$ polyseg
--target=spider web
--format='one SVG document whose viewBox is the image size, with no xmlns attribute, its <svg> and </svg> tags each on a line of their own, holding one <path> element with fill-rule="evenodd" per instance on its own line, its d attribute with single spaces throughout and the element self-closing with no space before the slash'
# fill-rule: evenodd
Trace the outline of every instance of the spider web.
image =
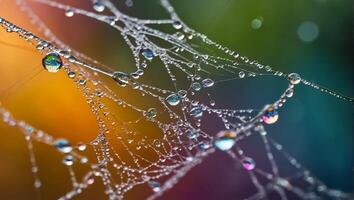
<svg viewBox="0 0 354 200">
<path fill-rule="evenodd" d="M 24 133 L 29 149 L 35 188 L 39 191 L 42 185 L 33 148 L 33 142 L 55 147 L 62 154 L 63 164 L 67 165 L 72 183 L 72 190 L 57 199 L 71 199 L 81 194 L 92 184 L 104 184 L 105 193 L 109 199 L 123 199 L 126 193 L 140 185 L 148 185 L 151 189 L 149 199 L 156 199 L 172 188 L 193 168 L 221 149 L 216 144 L 228 133 L 235 134 L 231 142 L 232 146 L 224 151 L 241 169 L 245 170 L 256 192 L 248 195 L 247 199 L 295 199 L 350 199 L 351 195 L 328 187 L 287 152 L 268 134 L 264 125 L 266 121 L 265 116 L 270 108 L 280 110 L 294 94 L 294 88 L 299 84 L 304 84 L 341 99 L 352 103 L 353 99 L 301 78 L 296 74 L 286 74 L 241 55 L 236 52 L 213 41 L 205 35 L 194 30 L 182 21 L 168 0 L 160 0 L 161 5 L 169 15 L 169 19 L 142 19 L 124 14 L 112 0 L 95 0 L 86 2 L 94 8 L 89 10 L 56 1 L 42 0 L 17 0 L 18 7 L 29 16 L 32 23 L 36 25 L 44 37 L 42 38 L 0 17 L 0 24 L 7 32 L 17 34 L 37 49 L 43 55 L 56 52 L 64 62 L 64 70 L 82 93 L 96 118 L 99 131 L 96 138 L 88 144 L 82 144 L 74 148 L 64 139 L 57 138 L 21 120 L 15 119 L 7 109 L 0 107 L 0 112 L 5 123 L 18 128 Z M 135 69 L 131 72 L 117 71 L 75 50 L 60 40 L 33 10 L 28 2 L 44 5 L 62 11 L 68 17 L 79 15 L 101 22 L 117 31 L 128 46 L 134 59 Z M 236 109 L 220 107 L 210 93 L 219 83 L 253 77 L 272 76 L 289 80 L 289 84 L 274 102 L 261 108 L 250 108 Z M 248 157 L 248 150 L 240 147 L 254 136 L 261 140 L 264 150 L 264 156 L 269 163 L 270 169 L 257 164 L 257 159 Z M 169 77 L 171 85 L 163 86 L 146 83 L 144 75 L 157 65 L 164 67 L 157 74 Z M 291 174 L 283 173 L 278 160 L 284 159 L 297 173 Z M 84 165 L 89 167 L 85 175 L 79 177 L 71 165 Z M 139 103 L 123 96 L 125 92 L 133 93 L 144 101 Z M 155 128 L 157 134 L 146 134 L 138 127 L 151 126 Z M 212 132 L 211 125 L 207 126 L 209 120 L 222 123 L 216 132 Z M 119 109 L 130 110 L 134 118 L 119 115 Z M 126 1 L 127 6 L 133 6 L 133 1 Z M 95 156 L 91 159 L 89 151 L 94 152 Z M 61 141 L 65 143 L 64 147 L 57 144 Z"/>
</svg>

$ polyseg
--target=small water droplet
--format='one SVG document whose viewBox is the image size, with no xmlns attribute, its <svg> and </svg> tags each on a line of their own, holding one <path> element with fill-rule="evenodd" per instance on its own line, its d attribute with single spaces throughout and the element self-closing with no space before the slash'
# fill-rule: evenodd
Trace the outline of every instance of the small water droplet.
<svg viewBox="0 0 354 200">
<path fill-rule="evenodd" d="M 60 54 L 54 53 L 48 53 L 42 60 L 42 64 L 45 69 L 49 72 L 53 73 L 58 72 L 61 68 L 63 64 L 63 63 L 59 55 Z"/>
<path fill-rule="evenodd" d="M 192 129 L 190 130 L 188 130 L 187 137 L 190 139 L 196 139 L 199 135 L 197 131 Z"/>
<path fill-rule="evenodd" d="M 71 155 L 66 155 L 63 159 L 63 164 L 67 166 L 72 166 L 74 163 L 74 157 Z"/>
<path fill-rule="evenodd" d="M 114 72 L 112 77 L 118 84 L 122 86 L 126 86 L 126 83 L 127 85 L 130 79 L 129 75 L 126 73 L 117 71 L 115 72 Z"/>
<path fill-rule="evenodd" d="M 143 49 L 142 51 L 142 55 L 148 60 L 152 60 L 153 59 L 155 55 L 154 52 L 150 49 Z"/>
<path fill-rule="evenodd" d="M 98 12 L 103 12 L 105 10 L 105 6 L 103 5 L 101 1 L 99 1 L 99 0 L 95 2 L 93 6 L 93 9 Z"/>
<path fill-rule="evenodd" d="M 208 87 L 212 87 L 214 85 L 214 81 L 212 79 L 208 78 L 207 78 L 203 80 L 202 79 L 202 83 L 203 87 L 208 88 Z"/>
<path fill-rule="evenodd" d="M 242 78 L 246 77 L 245 76 L 245 72 L 241 71 L 239 73 L 239 77 Z"/>
<path fill-rule="evenodd" d="M 203 113 L 203 111 L 201 107 L 199 106 L 195 106 L 197 107 L 193 107 L 190 111 L 190 115 L 195 118 L 199 118 L 202 117 Z"/>
<path fill-rule="evenodd" d="M 161 186 L 160 183 L 159 183 L 155 181 L 149 181 L 148 184 L 153 191 L 155 192 L 159 192 L 161 190 Z"/>
<path fill-rule="evenodd" d="M 67 9 L 65 13 L 65 16 L 68 17 L 73 17 L 74 15 L 74 11 L 71 9 Z"/>
<path fill-rule="evenodd" d="M 173 22 L 173 27 L 176 29 L 181 29 L 182 27 L 182 23 L 180 21 L 176 20 Z"/>
<path fill-rule="evenodd" d="M 153 118 L 157 116 L 157 110 L 154 108 L 149 108 L 146 112 L 146 114 L 145 112 L 146 117 L 151 118 Z"/>
<path fill-rule="evenodd" d="M 59 150 L 60 152 L 67 153 L 68 153 L 72 151 L 72 147 L 70 143 L 65 139 L 58 139 L 54 142 L 56 143 L 54 144 L 58 151 Z"/>
<path fill-rule="evenodd" d="M 295 85 L 300 83 L 301 79 L 300 75 L 296 73 L 292 73 L 288 75 L 288 79 L 291 84 Z"/>
<path fill-rule="evenodd" d="M 191 88 L 196 91 L 200 91 L 202 87 L 200 83 L 198 82 L 194 82 L 193 84 L 192 82 Z"/>
</svg>

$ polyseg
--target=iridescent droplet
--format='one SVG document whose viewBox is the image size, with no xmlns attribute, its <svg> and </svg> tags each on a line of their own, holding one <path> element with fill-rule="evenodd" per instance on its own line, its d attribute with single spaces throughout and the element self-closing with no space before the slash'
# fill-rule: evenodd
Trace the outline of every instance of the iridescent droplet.
<svg viewBox="0 0 354 200">
<path fill-rule="evenodd" d="M 59 55 L 60 54 L 54 53 L 48 53 L 42 60 L 42 64 L 45 69 L 49 72 L 50 72 L 54 73 L 59 71 L 61 68 L 63 64 L 63 63 Z"/>
<path fill-rule="evenodd" d="M 264 114 L 262 118 L 264 123 L 268 124 L 272 124 L 276 122 L 278 120 L 279 116 L 277 110 L 275 109 L 271 106 L 264 112 Z"/>
<path fill-rule="evenodd" d="M 148 60 L 152 60 L 153 59 L 155 55 L 154 52 L 150 49 L 143 49 L 142 51 L 142 55 Z"/>
<path fill-rule="evenodd" d="M 180 102 L 180 96 L 179 98 L 178 94 L 174 94 L 176 93 L 172 94 L 168 96 L 167 96 L 166 100 L 169 105 L 174 106 L 178 105 Z"/>
<path fill-rule="evenodd" d="M 203 87 L 208 88 L 208 87 L 212 87 L 214 85 L 214 81 L 212 79 L 208 78 L 207 78 L 203 80 L 202 79 L 202 83 Z"/>
<path fill-rule="evenodd" d="M 72 151 L 72 147 L 70 143 L 65 139 L 57 139 L 54 144 L 58 151 L 65 153 L 68 153 Z"/>
<path fill-rule="evenodd" d="M 300 83 L 301 79 L 300 75 L 296 73 L 292 73 L 288 75 L 288 79 L 291 84 L 295 85 Z"/>
<path fill-rule="evenodd" d="M 159 183 L 155 181 L 149 181 L 148 184 L 153 191 L 155 192 L 159 192 L 161 190 L 161 186 L 160 183 Z"/>
<path fill-rule="evenodd" d="M 235 141 L 237 134 L 236 132 L 231 130 L 226 130 L 228 131 L 221 131 L 218 133 L 214 142 L 214 146 L 218 149 L 222 151 L 227 151 L 229 150 L 235 145 L 236 141 Z"/>
<path fill-rule="evenodd" d="M 254 160 L 252 158 L 248 157 L 244 157 L 241 161 L 243 167 L 247 170 L 253 170 L 255 168 L 256 164 Z"/>
</svg>

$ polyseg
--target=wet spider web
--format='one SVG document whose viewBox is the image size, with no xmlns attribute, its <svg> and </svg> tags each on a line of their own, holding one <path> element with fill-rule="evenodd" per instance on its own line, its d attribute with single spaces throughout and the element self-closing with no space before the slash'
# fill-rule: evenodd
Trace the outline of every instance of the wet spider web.
<svg viewBox="0 0 354 200">
<path fill-rule="evenodd" d="M 35 188 L 40 191 L 42 184 L 32 144 L 37 143 L 52 146 L 63 155 L 63 164 L 68 167 L 73 189 L 57 199 L 71 199 L 83 193 L 91 184 L 103 184 L 108 199 L 124 199 L 126 193 L 141 185 L 145 185 L 151 188 L 150 196 L 146 199 L 156 199 L 172 188 L 192 169 L 208 157 L 213 156 L 215 151 L 223 151 L 232 158 L 238 167 L 246 172 L 256 192 L 246 197 L 248 199 L 327 199 L 351 199 L 351 195 L 328 187 L 287 152 L 268 134 L 264 125 L 276 122 L 279 111 L 294 94 L 294 88 L 299 84 L 303 84 L 353 104 L 353 99 L 306 80 L 294 73 L 286 74 L 241 55 L 236 52 L 213 41 L 205 35 L 194 30 L 182 21 L 168 0 L 160 0 L 161 5 L 169 15 L 169 19 L 142 19 L 123 14 L 114 1 L 104 0 L 86 1 L 93 9 L 87 10 L 57 1 L 41 0 L 16 0 L 20 10 L 26 13 L 44 37 L 40 37 L 0 17 L 1 26 L 9 33 L 17 34 L 37 49 L 44 56 L 52 55 L 61 62 L 68 76 L 82 93 L 96 118 L 99 131 L 96 138 L 88 144 L 83 143 L 73 146 L 67 139 L 57 138 L 21 120 L 15 119 L 6 108 L 0 106 L 0 111 L 4 122 L 19 129 L 24 133 L 29 149 Z M 31 7 L 29 2 L 48 6 L 61 11 L 68 17 L 83 16 L 100 22 L 116 30 L 128 46 L 134 59 L 135 67 L 133 71 L 117 71 L 75 50 L 57 38 Z M 274 102 L 259 108 L 245 108 L 241 109 L 225 108 L 218 104 L 210 93 L 219 83 L 241 79 L 259 78 L 263 76 L 272 76 L 288 80 L 289 84 Z M 240 145 L 255 137 L 260 140 L 264 149 L 264 156 L 270 167 L 266 168 L 257 164 L 259 159 L 248 156 L 248 151 Z M 167 77 L 172 85 L 163 86 L 145 82 L 144 75 L 157 65 L 162 66 L 158 76 Z M 290 174 L 284 174 L 278 160 L 282 159 L 297 172 Z M 143 102 L 131 102 L 123 96 L 125 92 L 135 93 Z M 73 165 L 84 165 L 89 167 L 84 176 L 78 176 Z M 132 120 L 119 115 L 118 109 L 130 110 L 135 116 Z M 138 126 L 153 126 L 156 130 L 156 134 L 145 134 Z M 221 124 L 216 133 L 209 126 L 204 124 L 207 119 Z M 126 5 L 133 6 L 133 1 L 125 1 Z M 94 152 L 95 156 L 90 156 L 89 151 Z"/>
</svg>

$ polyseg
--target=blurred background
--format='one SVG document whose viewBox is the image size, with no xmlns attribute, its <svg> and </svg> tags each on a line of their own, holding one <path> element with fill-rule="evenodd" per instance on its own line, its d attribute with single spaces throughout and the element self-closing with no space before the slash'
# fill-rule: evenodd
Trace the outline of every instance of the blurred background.
<svg viewBox="0 0 354 200">
<path fill-rule="evenodd" d="M 275 0 L 271 1 L 243 0 L 170 0 L 181 18 L 191 27 L 223 45 L 237 50 L 241 54 L 259 61 L 287 73 L 296 72 L 305 78 L 353 97 L 353 65 L 352 61 L 353 29 L 352 0 L 296 0 L 291 1 Z M 9 34 L 4 30 L 0 30 L 0 102 L 17 117 L 58 137 L 65 137 L 73 141 L 90 141 L 98 134 L 95 119 L 80 92 L 63 71 L 53 75 L 45 72 L 41 65 L 42 56 L 31 46 L 13 34 Z M 295 95 L 281 112 L 279 122 L 267 128 L 273 138 L 283 145 L 286 150 L 330 187 L 353 193 L 353 105 L 300 84 L 296 89 Z M 132 69 L 132 57 L 119 34 L 110 28 L 92 20 L 77 16 L 66 18 L 63 12 L 43 6 L 33 5 L 38 14 L 63 41 L 78 50 L 110 66 L 114 66 L 122 71 Z M 195 168 L 161 199 L 237 199 L 254 190 L 243 181 L 247 179 L 244 174 L 237 172 L 231 160 L 225 155 L 219 152 Z M 0 123 L 0 199 L 32 199 L 36 198 L 26 144 L 20 132 Z M 255 79 L 246 79 L 226 83 L 210 93 L 222 102 L 235 108 L 261 108 L 264 104 L 274 101 L 286 86 L 286 80 L 262 77 Z M 48 147 L 36 144 L 35 149 L 40 168 L 40 175 L 43 180 L 42 199 L 54 199 L 70 188 L 67 172 L 61 163 L 60 155 Z M 162 18 L 167 16 L 157 0 L 136 0 L 133 7 L 120 6 L 124 12 L 143 18 Z M 0 0 L 0 16 L 36 34 L 37 29 L 11 0 Z M 78 199 L 99 199 L 103 197 L 97 193 L 103 188 L 93 186 Z M 90 9 L 90 4 L 85 1 L 72 2 L 68 0 L 60 2 L 71 3 Z M 140 199 L 138 192 L 129 199 Z"/>
</svg>

